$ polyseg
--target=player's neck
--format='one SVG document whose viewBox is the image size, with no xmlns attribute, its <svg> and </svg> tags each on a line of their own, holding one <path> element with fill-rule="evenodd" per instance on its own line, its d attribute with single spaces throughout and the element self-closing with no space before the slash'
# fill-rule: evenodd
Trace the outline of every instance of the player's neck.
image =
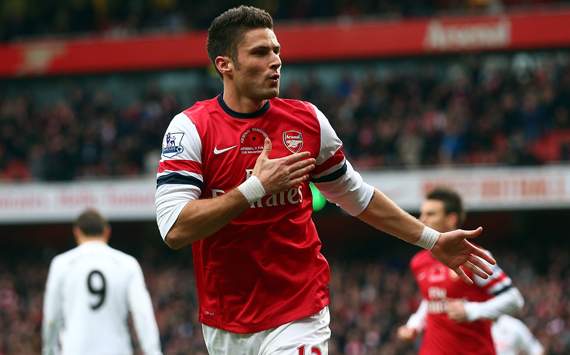
<svg viewBox="0 0 570 355">
<path fill-rule="evenodd" d="M 222 97 L 225 104 L 232 110 L 239 113 L 252 113 L 256 112 L 262 108 L 267 100 L 255 100 L 250 98 L 226 91 L 224 91 Z"/>
<path fill-rule="evenodd" d="M 75 236 L 77 237 L 75 238 L 78 245 L 84 244 L 87 243 L 101 243 L 106 244 L 108 240 L 107 238 L 103 237 L 87 237 L 83 236 L 79 237 Z"/>
</svg>

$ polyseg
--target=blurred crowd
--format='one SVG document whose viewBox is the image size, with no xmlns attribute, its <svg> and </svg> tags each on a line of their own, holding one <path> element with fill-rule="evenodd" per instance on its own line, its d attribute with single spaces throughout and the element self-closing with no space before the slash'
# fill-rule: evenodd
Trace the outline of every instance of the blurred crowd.
<svg viewBox="0 0 570 355">
<path fill-rule="evenodd" d="M 93 0 L 48 1 L 42 0 L 4 0 L 0 6 L 0 41 L 9 41 L 21 39 L 43 37 L 65 37 L 92 34 L 116 36 L 148 32 L 175 32 L 207 28 L 212 19 L 226 9 L 243 4 L 254 5 L 265 9 L 271 13 L 277 21 L 287 20 L 344 19 L 371 17 L 383 17 L 398 18 L 414 16 L 429 16 L 439 13 L 460 13 L 501 12 L 511 7 L 538 6 L 557 6 L 568 4 L 568 0 L 434 0 L 430 1 L 348 0 L 258 0 L 250 1 L 220 0 L 210 3 L 206 6 L 201 1 L 163 0 L 131 0 L 127 1 Z"/>
<path fill-rule="evenodd" d="M 570 63 L 546 65 L 520 71 L 515 70 L 486 68 L 475 60 L 462 66 L 451 65 L 444 75 L 428 65 L 421 70 L 399 71 L 383 77 L 371 72 L 358 81 L 346 76 L 331 91 L 326 89 L 315 79 L 303 85 L 291 85 L 285 92 L 285 97 L 304 98 L 322 108 L 343 140 L 345 150 L 360 168 L 373 167 L 398 167 L 441 166 L 473 164 L 508 165 L 536 165 L 549 162 L 570 160 Z"/>
<path fill-rule="evenodd" d="M 389 263 L 384 260 L 336 260 L 332 258 L 331 300 L 332 332 L 329 354 L 364 355 L 378 354 L 387 355 L 409 355 L 417 353 L 417 344 L 403 343 L 396 338 L 397 327 L 406 322 L 419 303 L 417 287 L 406 266 L 407 260 Z M 570 262 L 561 250 L 551 250 L 548 256 L 548 266 L 542 269 L 532 264 L 526 256 L 519 254 L 495 254 L 501 265 L 510 275 L 525 297 L 525 306 L 522 314 L 518 315 L 545 347 L 546 354 L 559 355 L 570 353 Z M 207 355 L 202 337 L 201 328 L 197 320 L 197 304 L 191 265 L 181 263 L 170 264 L 169 258 L 154 258 L 148 254 L 141 258 L 146 281 L 152 298 L 165 354 L 172 355 L 192 354 Z M 48 259 L 19 260 L 10 262 L 4 257 L 0 261 L 0 355 L 16 354 L 23 355 L 39 353 L 43 289 L 47 273 Z"/>
<path fill-rule="evenodd" d="M 417 62 L 412 70 L 389 70 L 388 74 L 373 70 L 361 76 L 338 73 L 338 79 L 332 82 L 323 76 L 313 75 L 309 66 L 302 78 L 292 77 L 283 88 L 281 97 L 304 99 L 315 103 L 327 116 L 343 141 L 346 153 L 358 168 L 407 168 L 472 164 L 503 165 L 533 165 L 570 160 L 570 61 L 553 61 L 522 70 L 508 68 L 498 69 L 468 60 L 461 64 L 430 66 Z M 162 90 L 154 86 L 123 105 L 119 94 L 106 91 L 102 86 L 93 91 L 77 85 L 60 98 L 41 103 L 31 94 L 0 95 L 0 181 L 53 181 L 154 174 L 159 156 L 163 133 L 172 117 L 196 100 L 216 95 L 217 78 L 209 77 L 195 92 L 183 94 Z"/>
<path fill-rule="evenodd" d="M 70 180 L 77 178 L 129 176 L 138 175 L 144 173 L 145 159 L 150 151 L 159 151 L 163 133 L 170 119 L 182 109 L 175 99 L 166 94 L 150 92 L 134 104 L 127 107 L 117 108 L 110 93 L 102 91 L 86 93 L 77 87 L 67 98 L 43 107 L 34 104 L 30 96 L 20 96 L 0 101 L 0 179 L 24 181 L 29 179 L 50 181 L 59 180 Z"/>
</svg>

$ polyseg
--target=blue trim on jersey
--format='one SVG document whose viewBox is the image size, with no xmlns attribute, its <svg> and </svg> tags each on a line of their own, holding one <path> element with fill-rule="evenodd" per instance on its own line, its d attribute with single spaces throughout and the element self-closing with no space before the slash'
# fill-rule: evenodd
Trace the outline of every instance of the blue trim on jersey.
<svg viewBox="0 0 570 355">
<path fill-rule="evenodd" d="M 223 92 L 217 96 L 217 100 L 220 105 L 225 112 L 229 115 L 236 118 L 256 118 L 262 116 L 266 112 L 267 112 L 270 107 L 269 100 L 266 100 L 265 104 L 258 110 L 254 112 L 248 113 L 241 113 L 233 110 L 227 105 L 223 99 Z"/>
<path fill-rule="evenodd" d="M 157 179 L 157 188 L 162 185 L 167 184 L 181 184 L 194 185 L 202 190 L 203 186 L 203 182 L 197 178 L 192 176 L 187 176 L 176 173 L 169 173 L 169 174 L 162 176 Z"/>
<path fill-rule="evenodd" d="M 347 169 L 347 165 L 345 161 L 342 167 L 330 174 L 317 178 L 312 178 L 311 181 L 315 183 L 329 182 L 337 179 L 346 173 Z"/>
</svg>

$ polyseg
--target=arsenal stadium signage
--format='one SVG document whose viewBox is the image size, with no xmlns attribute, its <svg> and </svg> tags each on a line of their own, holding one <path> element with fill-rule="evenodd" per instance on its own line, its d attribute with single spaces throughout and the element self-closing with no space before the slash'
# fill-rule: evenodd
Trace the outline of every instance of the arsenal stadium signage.
<svg viewBox="0 0 570 355">
<path fill-rule="evenodd" d="M 319 62 L 333 60 L 349 60 L 464 52 L 469 51 L 563 48 L 570 46 L 570 8 L 547 11 L 520 12 L 499 16 L 441 17 L 424 20 L 413 19 L 400 21 L 365 21 L 276 25 L 275 30 L 283 49 L 282 56 L 286 63 L 305 62 Z M 101 37 L 72 40 L 20 42 L 0 45 L 0 76 L 9 77 L 80 73 L 92 73 L 174 69 L 179 68 L 204 67 L 210 64 L 205 50 L 206 32 L 199 31 L 188 33 L 151 35 L 115 38 Z"/>
<path fill-rule="evenodd" d="M 471 23 L 447 24 L 438 20 L 431 21 L 428 25 L 424 42 L 427 49 L 439 50 L 443 51 L 450 50 L 484 49 L 501 48 L 508 47 L 511 42 L 511 22 L 507 18 L 489 22 Z"/>
<path fill-rule="evenodd" d="M 404 208 L 410 211 L 416 211 L 426 193 L 436 186 L 448 186 L 461 192 L 468 209 L 481 211 L 502 210 L 570 208 L 570 166 L 550 166 L 533 168 L 487 168 L 441 169 L 393 172 L 374 171 L 362 173 L 364 180 L 380 189 Z M 111 220 L 119 221 L 140 220 L 151 220 L 155 218 L 154 196 L 156 182 L 151 178 L 129 180 L 65 183 L 1 184 L 0 189 L 0 223 L 11 224 L 34 222 L 69 222 L 74 220 L 79 212 L 87 207 L 97 207 Z M 281 199 L 295 199 L 295 191 L 290 191 Z"/>
</svg>

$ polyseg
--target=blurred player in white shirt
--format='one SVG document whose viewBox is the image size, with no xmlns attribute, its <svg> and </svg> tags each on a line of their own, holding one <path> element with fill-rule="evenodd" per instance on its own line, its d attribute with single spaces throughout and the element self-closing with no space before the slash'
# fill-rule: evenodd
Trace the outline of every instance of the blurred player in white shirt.
<svg viewBox="0 0 570 355">
<path fill-rule="evenodd" d="M 53 354 L 73 355 L 104 354 L 133 354 L 128 324 L 128 315 L 130 310 L 142 350 L 144 354 L 161 354 L 159 335 L 150 297 L 145 285 L 143 274 L 139 263 L 132 257 L 107 245 L 110 234 L 110 226 L 96 210 L 88 209 L 79 216 L 73 227 L 73 234 L 79 246 L 55 257 L 50 266 L 44 300 L 42 332 L 42 351 L 44 355 Z"/>
<path fill-rule="evenodd" d="M 500 355 L 544 355 L 544 349 L 540 343 L 532 334 L 523 322 L 516 318 L 506 315 L 502 315 L 492 324 L 492 334 L 497 354 Z"/>
</svg>

